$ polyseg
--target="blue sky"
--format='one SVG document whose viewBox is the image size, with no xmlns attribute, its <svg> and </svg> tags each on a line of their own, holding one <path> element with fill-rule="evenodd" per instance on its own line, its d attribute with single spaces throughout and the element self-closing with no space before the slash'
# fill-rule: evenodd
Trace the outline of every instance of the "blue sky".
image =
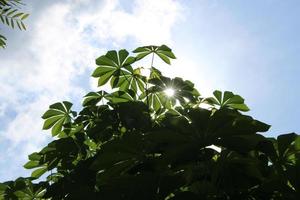
<svg viewBox="0 0 300 200">
<path fill-rule="evenodd" d="M 192 80 L 204 96 L 210 95 L 216 89 L 233 91 L 244 97 L 251 110 L 249 114 L 260 120 L 272 125 L 266 136 L 275 136 L 279 134 L 291 132 L 300 132 L 298 99 L 300 99 L 299 84 L 300 66 L 300 23 L 299 19 L 300 5 L 299 0 L 253 0 L 249 1 L 235 0 L 135 0 L 109 0 L 103 1 L 81 0 L 46 0 L 42 1 L 26 0 L 27 8 L 31 15 L 27 22 L 29 29 L 25 32 L 15 31 L 1 27 L 1 32 L 8 37 L 8 47 L 0 52 L 0 121 L 0 182 L 20 176 L 27 176 L 31 173 L 26 171 L 21 166 L 26 162 L 28 154 L 39 149 L 49 142 L 50 134 L 46 131 L 41 131 L 42 121 L 40 117 L 50 104 L 57 101 L 68 100 L 73 102 L 79 109 L 82 96 L 90 90 L 96 90 L 95 81 L 89 77 L 95 67 L 94 59 L 108 50 L 122 48 L 133 49 L 138 46 L 165 43 L 173 49 L 178 58 L 170 67 L 155 61 L 155 66 L 161 69 L 166 75 L 177 76 Z"/>
</svg>

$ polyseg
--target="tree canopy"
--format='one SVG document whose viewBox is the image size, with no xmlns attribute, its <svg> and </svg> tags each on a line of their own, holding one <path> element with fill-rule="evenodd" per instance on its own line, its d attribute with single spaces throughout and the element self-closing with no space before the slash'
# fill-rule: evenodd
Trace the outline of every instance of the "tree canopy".
<svg viewBox="0 0 300 200">
<path fill-rule="evenodd" d="M 6 25 L 12 28 L 13 30 L 16 26 L 19 30 L 26 30 L 26 27 L 23 21 L 30 15 L 21 11 L 20 12 L 20 7 L 24 5 L 21 0 L 0 0 L 0 23 L 1 21 L 3 25 Z M 6 44 L 6 37 L 0 34 L 0 48 L 5 48 Z"/>
<path fill-rule="evenodd" d="M 40 151 L 29 155 L 29 161 L 23 166 L 27 169 L 33 169 L 31 177 L 21 178 L 0 184 L 0 195 L 2 199 L 46 199 L 59 200 L 63 199 L 144 200 L 243 199 L 299 199 L 300 183 L 300 137 L 294 133 L 280 135 L 276 138 L 269 138 L 262 135 L 270 126 L 245 114 L 249 109 L 241 96 L 228 91 L 222 92 L 217 90 L 213 92 L 213 97 L 203 97 L 190 81 L 178 77 L 172 78 L 164 76 L 154 64 L 154 57 L 159 58 L 169 65 L 175 56 L 171 49 L 165 45 L 139 47 L 131 54 L 125 49 L 109 51 L 95 60 L 97 67 L 92 74 L 98 81 L 98 86 L 109 84 L 112 91 L 98 91 L 90 92 L 83 97 L 81 112 L 73 111 L 71 102 L 65 101 L 52 104 L 42 117 L 44 121 L 43 129 L 50 130 L 54 139 Z M 152 61 L 149 68 L 150 72 L 148 76 L 142 75 L 145 67 L 139 67 L 139 60 L 152 55 Z M 44 181 L 38 178 L 46 172 L 47 177 Z"/>
</svg>

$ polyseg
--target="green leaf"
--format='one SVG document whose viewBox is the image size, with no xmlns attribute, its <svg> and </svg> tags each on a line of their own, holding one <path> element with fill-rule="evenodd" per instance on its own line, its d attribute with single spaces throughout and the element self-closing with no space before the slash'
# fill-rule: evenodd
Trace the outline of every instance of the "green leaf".
<svg viewBox="0 0 300 200">
<path fill-rule="evenodd" d="M 219 108 L 227 107 L 242 111 L 249 111 L 248 105 L 244 104 L 244 100 L 241 96 L 233 94 L 232 92 L 226 91 L 222 94 L 222 92 L 218 90 L 217 90 L 213 92 L 214 96 L 215 97 L 211 97 L 204 99 L 204 102 L 206 102 L 212 105 L 217 105 L 221 107 Z"/>
<path fill-rule="evenodd" d="M 129 93 L 122 91 L 118 91 L 114 92 L 108 95 L 107 98 L 109 100 L 111 101 L 109 102 L 115 103 L 119 103 L 131 101 L 134 101 L 134 98 Z"/>
<path fill-rule="evenodd" d="M 295 146 L 296 150 L 300 150 L 300 137 L 298 134 L 295 140 Z"/>
<path fill-rule="evenodd" d="M 165 45 L 162 45 L 156 49 L 155 52 L 165 63 L 170 64 L 170 59 L 176 59 L 176 58 L 171 49 Z"/>
<path fill-rule="evenodd" d="M 45 166 L 40 168 L 39 168 L 33 171 L 31 175 L 31 177 L 36 178 L 36 179 L 43 175 L 47 170 L 47 167 Z"/>
<path fill-rule="evenodd" d="M 109 55 L 105 55 L 98 57 L 96 60 L 96 64 L 100 66 L 112 68 L 116 67 L 117 66 L 116 62 L 115 64 L 113 59 L 112 61 L 108 56 Z"/>
<path fill-rule="evenodd" d="M 170 64 L 170 59 L 166 56 L 164 54 L 158 53 L 157 54 L 165 63 Z"/>
<path fill-rule="evenodd" d="M 96 92 L 89 92 L 86 96 L 85 94 L 84 99 L 82 105 L 85 106 L 91 105 L 95 105 L 104 98 L 106 97 L 107 93 L 108 92 L 103 91 L 100 91 Z"/>
<path fill-rule="evenodd" d="M 243 104 L 229 104 L 230 107 L 238 110 L 245 111 L 245 112 L 250 110 L 247 105 Z"/>
<path fill-rule="evenodd" d="M 174 59 L 176 58 L 171 49 L 165 45 L 157 46 L 153 46 L 147 46 L 139 47 L 132 52 L 137 53 L 136 60 L 139 60 L 143 58 L 152 53 L 154 53 L 162 59 L 165 63 L 170 64 L 170 59 Z"/>
<path fill-rule="evenodd" d="M 106 84 L 113 75 L 115 71 L 111 71 L 107 73 L 102 75 L 102 77 L 101 75 L 98 81 L 98 86 L 101 86 Z"/>
<path fill-rule="evenodd" d="M 8 26 L 10 25 L 9 20 L 9 19 L 6 15 L 5 17 L 5 21 Z"/>
<path fill-rule="evenodd" d="M 39 161 L 41 157 L 41 155 L 39 153 L 35 152 L 33 153 L 28 156 L 29 160 L 34 161 Z"/>
<path fill-rule="evenodd" d="M 16 9 L 15 9 L 11 11 L 6 14 L 7 16 L 11 16 L 13 14 L 18 10 Z"/>
<path fill-rule="evenodd" d="M 123 65 L 124 63 L 124 62 L 128 56 L 129 54 L 127 50 L 123 49 L 122 48 L 119 52 L 119 65 Z"/>
<path fill-rule="evenodd" d="M 241 153 L 249 151 L 254 150 L 260 142 L 264 141 L 266 139 L 261 135 L 256 134 L 254 135 L 236 135 L 232 136 L 224 137 L 219 140 L 217 145 L 228 148 L 229 149 L 234 150 Z"/>
<path fill-rule="evenodd" d="M 36 167 L 40 166 L 39 161 L 28 161 L 24 166 L 24 168 L 29 169 L 36 168 Z"/>
<path fill-rule="evenodd" d="M 213 93 L 215 97 L 219 103 L 220 104 L 222 104 L 222 92 L 218 90 L 214 91 Z"/>
<path fill-rule="evenodd" d="M 238 95 L 233 95 L 230 99 L 229 97 L 227 101 L 226 102 L 224 98 L 223 102 L 228 105 L 229 104 L 243 104 L 244 100 L 243 98 Z"/>
<path fill-rule="evenodd" d="M 23 30 L 26 30 L 26 26 L 25 25 L 21 20 L 20 24 L 21 22 L 21 28 L 22 26 Z"/>
<path fill-rule="evenodd" d="M 161 108 L 165 108 L 170 109 L 174 106 L 175 106 L 177 101 L 179 101 L 182 106 L 186 105 L 187 104 L 195 104 L 198 102 L 198 98 L 200 95 L 198 91 L 194 88 L 194 84 L 192 82 L 184 80 L 180 78 L 176 77 L 173 79 L 168 78 L 163 76 L 158 77 L 160 78 L 153 78 L 149 80 L 150 85 L 151 84 L 155 86 L 153 86 L 149 87 L 147 92 L 143 92 L 140 96 L 139 98 L 143 100 L 147 103 L 147 97 L 148 95 L 148 100 L 150 100 L 149 105 L 151 107 L 155 110 L 157 111 Z M 167 88 L 168 89 L 173 89 L 174 91 L 174 95 L 169 97 L 166 93 Z M 158 101 L 160 104 L 160 106 L 158 106 Z"/>
<path fill-rule="evenodd" d="M 144 91 L 145 87 L 145 77 L 144 77 L 137 72 L 138 71 L 137 69 L 129 73 L 128 72 L 124 72 L 122 76 L 114 77 L 111 80 L 111 84 L 113 88 L 117 86 L 120 90 L 125 91 L 131 90 L 135 92 L 133 93 L 137 93 L 139 88 L 140 91 Z"/>
<path fill-rule="evenodd" d="M 49 110 L 48 110 L 44 113 L 42 117 L 45 121 L 43 127 L 44 131 L 45 130 L 52 128 L 52 135 L 55 136 L 59 134 L 61 132 L 63 125 L 70 122 L 72 117 L 71 116 L 72 112 L 71 109 L 72 103 L 65 101 L 61 102 L 63 103 L 57 103 L 50 105 Z"/>
<path fill-rule="evenodd" d="M 234 95 L 233 93 L 229 91 L 225 91 L 223 97 L 223 101 L 225 102 L 235 96 Z"/>
<path fill-rule="evenodd" d="M 289 133 L 291 134 L 287 134 L 279 135 L 277 138 L 278 144 L 278 148 L 279 154 L 280 156 L 284 156 L 284 155 L 290 146 L 295 140 L 297 137 L 298 136 L 294 133 Z"/>
<path fill-rule="evenodd" d="M 11 26 L 14 30 L 14 21 L 12 17 L 11 20 Z"/>
<path fill-rule="evenodd" d="M 21 18 L 21 20 L 25 20 L 29 15 L 30 14 L 24 14 Z"/>
<path fill-rule="evenodd" d="M 114 79 L 111 82 L 112 88 L 119 86 L 119 80 L 124 77 L 125 79 L 128 74 L 132 74 L 133 72 L 131 65 L 131 64 L 135 62 L 135 58 L 131 57 L 128 57 L 129 53 L 124 49 L 121 50 L 117 52 L 115 51 L 108 51 L 105 56 L 100 56 L 100 57 L 96 59 L 96 63 L 99 67 L 96 68 L 92 75 L 94 77 L 99 78 L 98 82 L 98 86 L 100 86 L 105 85 L 110 79 Z"/>
<path fill-rule="evenodd" d="M 17 25 L 20 31 L 21 30 L 22 30 L 21 26 L 19 21 L 16 21 Z"/>
<path fill-rule="evenodd" d="M 168 51 L 164 50 L 160 50 L 160 48 L 158 48 L 158 53 L 166 56 L 167 57 L 174 59 L 176 59 L 175 55 L 171 52 L 171 49 L 167 50 Z"/>
<path fill-rule="evenodd" d="M 65 118 L 60 117 L 59 120 L 56 121 L 55 124 L 51 125 L 54 127 L 52 127 L 52 131 L 51 132 L 53 137 L 60 133 L 62 130 L 62 128 L 65 122 Z"/>
<path fill-rule="evenodd" d="M 25 13 L 18 13 L 13 16 L 11 17 L 13 18 L 15 18 L 19 17 Z"/>
<path fill-rule="evenodd" d="M 5 48 L 6 44 L 6 41 L 5 43 L 6 39 L 4 36 L 0 35 L 0 47 Z"/>
<path fill-rule="evenodd" d="M 133 53 L 140 53 L 147 52 L 151 52 L 152 49 L 156 48 L 156 46 L 146 46 L 142 47 L 139 47 L 134 50 Z"/>
<path fill-rule="evenodd" d="M 160 78 L 162 75 L 162 73 L 157 69 L 153 67 L 151 67 L 150 79 L 152 79 L 156 78 L 160 79 Z"/>
<path fill-rule="evenodd" d="M 136 56 L 136 60 L 141 60 L 142 59 L 151 53 L 152 52 L 142 52 L 144 53 L 140 53 Z"/>
<path fill-rule="evenodd" d="M 0 15 L 3 15 L 7 13 L 10 9 L 11 8 L 6 8 L 2 9 L 2 11 Z"/>
<path fill-rule="evenodd" d="M 5 24 L 4 18 L 1 14 L 0 16 L 0 19 L 3 24 Z"/>
</svg>

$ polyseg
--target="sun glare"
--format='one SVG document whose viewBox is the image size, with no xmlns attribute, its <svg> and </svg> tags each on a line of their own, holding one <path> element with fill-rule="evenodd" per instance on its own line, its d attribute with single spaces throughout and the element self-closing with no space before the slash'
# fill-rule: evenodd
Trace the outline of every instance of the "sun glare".
<svg viewBox="0 0 300 200">
<path fill-rule="evenodd" d="M 174 96 L 175 91 L 173 90 L 175 89 L 169 88 L 168 88 L 164 91 L 167 96 L 170 97 Z"/>
</svg>

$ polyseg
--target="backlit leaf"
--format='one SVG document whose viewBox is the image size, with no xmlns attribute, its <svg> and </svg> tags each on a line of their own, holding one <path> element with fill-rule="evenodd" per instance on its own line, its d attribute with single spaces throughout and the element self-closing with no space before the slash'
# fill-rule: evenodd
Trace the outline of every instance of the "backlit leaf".
<svg viewBox="0 0 300 200">
<path fill-rule="evenodd" d="M 64 101 L 61 103 L 57 103 L 50 105 L 49 110 L 48 110 L 44 113 L 42 117 L 45 121 L 43 127 L 45 130 L 52 128 L 52 135 L 55 136 L 59 134 L 61 132 L 63 125 L 70 122 L 72 117 L 72 113 L 71 108 L 72 104 L 70 102 Z"/>
<path fill-rule="evenodd" d="M 31 175 L 31 177 L 36 178 L 36 179 L 43 175 L 47 170 L 47 167 L 43 167 L 39 168 L 33 171 Z"/>
</svg>

